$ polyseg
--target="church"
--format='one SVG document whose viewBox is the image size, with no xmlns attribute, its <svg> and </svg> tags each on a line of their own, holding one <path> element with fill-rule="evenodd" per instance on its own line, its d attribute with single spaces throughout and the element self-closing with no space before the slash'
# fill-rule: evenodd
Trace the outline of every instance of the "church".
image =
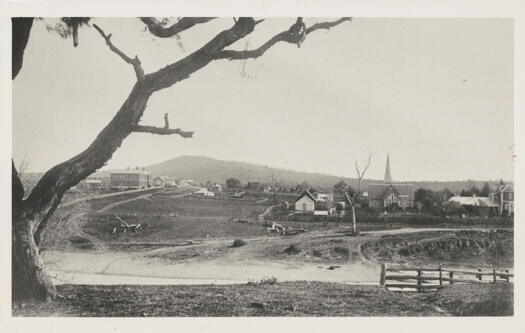
<svg viewBox="0 0 525 333">
<path fill-rule="evenodd" d="M 411 184 L 401 183 L 397 183 L 392 180 L 389 155 L 387 153 L 386 167 L 384 179 L 384 183 L 374 183 L 368 185 L 368 191 L 369 207 L 376 208 L 387 208 L 393 206 L 397 206 L 403 208 L 411 208 L 414 204 L 414 186 Z"/>
</svg>

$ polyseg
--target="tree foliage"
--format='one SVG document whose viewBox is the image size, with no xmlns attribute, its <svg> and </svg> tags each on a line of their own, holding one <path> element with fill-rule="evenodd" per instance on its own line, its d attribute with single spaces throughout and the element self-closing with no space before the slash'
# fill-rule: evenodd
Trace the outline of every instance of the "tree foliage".
<svg viewBox="0 0 525 333">
<path fill-rule="evenodd" d="M 226 187 L 230 189 L 237 189 L 241 187 L 241 181 L 235 178 L 230 178 L 226 180 Z"/>
</svg>

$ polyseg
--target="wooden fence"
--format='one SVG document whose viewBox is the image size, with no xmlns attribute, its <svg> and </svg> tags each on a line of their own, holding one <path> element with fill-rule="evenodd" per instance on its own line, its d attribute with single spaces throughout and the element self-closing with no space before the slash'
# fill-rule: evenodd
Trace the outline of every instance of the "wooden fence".
<svg viewBox="0 0 525 333">
<path fill-rule="evenodd" d="M 442 288 L 445 284 L 466 283 L 484 283 L 513 282 L 514 274 L 510 273 L 508 269 L 486 269 L 470 270 L 448 269 L 444 268 L 440 265 L 437 267 L 415 267 L 389 266 L 386 264 L 381 264 L 380 286 L 389 289 L 415 289 L 419 291 Z"/>
</svg>

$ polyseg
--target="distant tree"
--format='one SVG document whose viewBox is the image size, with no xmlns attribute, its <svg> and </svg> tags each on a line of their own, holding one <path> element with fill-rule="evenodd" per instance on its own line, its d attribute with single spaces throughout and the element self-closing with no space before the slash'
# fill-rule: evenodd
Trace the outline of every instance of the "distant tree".
<svg viewBox="0 0 525 333">
<path fill-rule="evenodd" d="M 334 193 L 340 194 L 344 194 L 348 189 L 348 184 L 343 180 L 341 180 L 333 186 Z"/>
<path fill-rule="evenodd" d="M 357 190 L 350 185 L 348 185 L 346 190 L 346 194 L 347 193 L 352 197 L 354 197 L 357 191 Z"/>
<path fill-rule="evenodd" d="M 459 203 L 454 201 L 447 201 L 443 203 L 443 212 L 447 215 L 460 215 L 466 213 L 466 211 L 464 207 Z"/>
<path fill-rule="evenodd" d="M 475 185 L 471 187 L 470 191 L 472 194 L 473 195 L 480 196 L 481 192 L 481 190 L 477 187 Z"/>
<path fill-rule="evenodd" d="M 480 192 L 480 196 L 487 197 L 489 196 L 490 192 L 490 187 L 488 183 L 486 182 L 485 182 Z"/>
<path fill-rule="evenodd" d="M 305 181 L 301 182 L 303 183 L 297 185 L 297 188 L 299 192 L 302 192 L 310 189 L 311 188 L 309 184 Z"/>
<path fill-rule="evenodd" d="M 463 197 L 470 197 L 472 196 L 472 192 L 470 190 L 466 190 L 464 189 L 460 192 L 460 196 Z"/>
<path fill-rule="evenodd" d="M 414 196 L 414 200 L 420 203 L 421 206 L 423 210 L 428 211 L 430 210 L 435 206 L 436 202 L 436 194 L 433 190 L 422 188 L 420 188 L 415 191 Z"/>
<path fill-rule="evenodd" d="M 276 205 L 277 203 L 277 194 L 282 190 L 283 182 L 283 181 L 273 174 L 272 173 L 270 187 L 273 194 L 273 204 Z"/>
<path fill-rule="evenodd" d="M 445 201 L 449 200 L 450 198 L 454 196 L 454 194 L 447 188 L 446 188 L 441 192 L 442 194 L 442 200 Z"/>
<path fill-rule="evenodd" d="M 234 189 L 242 187 L 241 186 L 241 181 L 235 178 L 230 178 L 226 180 L 226 187 L 230 189 Z"/>
<path fill-rule="evenodd" d="M 356 207 L 359 203 L 361 195 L 361 183 L 371 163 L 372 154 L 369 154 L 368 159 L 366 166 L 362 169 L 360 168 L 359 163 L 355 160 L 355 167 L 358 178 L 358 187 L 356 191 L 349 187 L 345 195 L 347 200 L 351 207 L 352 211 L 352 233 L 356 236 L 358 233 L 357 226 L 356 215 L 355 211 Z M 350 194 L 349 190 L 352 189 L 354 193 Z"/>
</svg>

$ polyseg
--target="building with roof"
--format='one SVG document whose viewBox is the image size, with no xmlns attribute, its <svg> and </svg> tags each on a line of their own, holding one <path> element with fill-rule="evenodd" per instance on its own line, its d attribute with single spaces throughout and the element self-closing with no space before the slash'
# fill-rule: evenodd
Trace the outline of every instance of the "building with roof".
<svg viewBox="0 0 525 333">
<path fill-rule="evenodd" d="M 306 190 L 296 199 L 295 206 L 295 210 L 301 212 L 311 212 L 315 211 L 315 207 L 316 199 L 308 190 Z"/>
<path fill-rule="evenodd" d="M 164 186 L 166 181 L 164 177 L 158 176 L 152 180 L 152 185 L 158 187 Z"/>
<path fill-rule="evenodd" d="M 389 154 L 387 156 L 384 181 L 383 183 L 373 183 L 368 185 L 368 194 L 369 206 L 373 208 L 387 208 L 393 206 L 397 206 L 403 208 L 411 208 L 414 204 L 414 187 L 412 184 L 400 183 L 396 183 L 392 180 L 392 176 L 390 168 Z"/>
<path fill-rule="evenodd" d="M 296 199 L 295 206 L 295 211 L 298 213 L 312 213 L 317 216 L 327 216 L 335 212 L 335 202 L 324 197 L 320 198 L 316 198 L 310 191 L 306 190 Z"/>
<path fill-rule="evenodd" d="M 151 186 L 151 179 L 150 172 L 144 171 L 144 169 L 139 169 L 138 167 L 135 169 L 130 169 L 124 170 L 114 171 L 110 173 L 110 187 L 113 189 L 126 189 L 143 188 Z"/>
<path fill-rule="evenodd" d="M 493 202 L 489 197 L 478 197 L 474 194 L 472 197 L 468 197 L 454 196 L 449 199 L 450 202 L 455 202 L 461 205 L 470 214 L 481 216 L 484 215 L 489 215 L 491 209 L 497 209 L 498 205 Z"/>
<path fill-rule="evenodd" d="M 497 207 L 499 215 L 512 215 L 514 211 L 514 188 L 510 185 L 500 184 L 495 191 L 489 194 L 490 199 Z"/>
</svg>

